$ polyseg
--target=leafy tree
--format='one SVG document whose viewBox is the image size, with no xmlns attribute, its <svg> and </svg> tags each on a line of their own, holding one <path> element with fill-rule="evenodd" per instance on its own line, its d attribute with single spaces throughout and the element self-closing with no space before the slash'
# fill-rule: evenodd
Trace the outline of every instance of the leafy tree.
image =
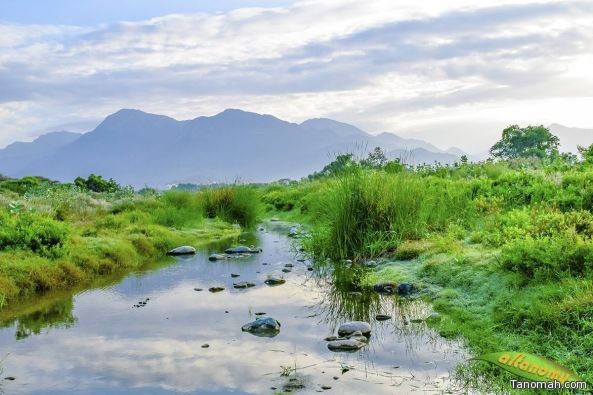
<svg viewBox="0 0 593 395">
<path fill-rule="evenodd" d="M 367 158 L 361 161 L 361 164 L 363 167 L 379 169 L 382 168 L 387 164 L 388 160 L 384 153 L 380 147 L 375 147 L 373 151 L 368 154 Z"/>
<path fill-rule="evenodd" d="M 491 157 L 502 159 L 513 159 L 525 157 L 537 157 L 541 159 L 549 157 L 558 152 L 559 139 L 543 126 L 529 126 L 522 128 L 517 125 L 512 125 L 503 130 L 501 139 L 491 147 L 490 151 Z"/>
<path fill-rule="evenodd" d="M 582 146 L 578 145 L 577 148 L 580 155 L 584 164 L 591 165 L 593 164 L 593 144 L 592 144 L 587 147 Z"/>
<path fill-rule="evenodd" d="M 309 179 L 316 179 L 324 177 L 329 177 L 337 175 L 342 173 L 350 168 L 356 167 L 357 163 L 354 159 L 354 155 L 350 153 L 351 154 L 344 154 L 338 155 L 334 161 L 324 167 L 320 172 L 316 172 L 308 176 Z"/>
<path fill-rule="evenodd" d="M 78 177 L 74 180 L 74 184 L 83 190 L 87 190 L 95 192 L 116 192 L 121 189 L 120 185 L 114 180 L 111 177 L 108 181 L 99 175 L 91 174 L 86 180 L 82 177 Z"/>
</svg>

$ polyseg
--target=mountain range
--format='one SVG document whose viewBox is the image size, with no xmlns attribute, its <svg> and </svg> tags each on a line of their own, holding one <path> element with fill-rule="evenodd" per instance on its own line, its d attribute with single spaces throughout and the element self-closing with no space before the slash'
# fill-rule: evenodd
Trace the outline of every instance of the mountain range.
<svg viewBox="0 0 593 395">
<path fill-rule="evenodd" d="M 265 182 L 285 178 L 298 179 L 322 168 L 340 153 L 351 152 L 362 158 L 376 146 L 381 147 L 390 159 L 399 158 L 411 165 L 436 162 L 448 164 L 458 161 L 463 151 L 454 147 L 444 151 L 420 139 L 407 139 L 388 132 L 372 135 L 352 125 L 325 118 L 309 119 L 299 124 L 284 121 L 271 115 L 265 115 L 234 109 L 228 109 L 214 116 L 203 116 L 190 120 L 179 121 L 169 117 L 128 109 L 123 109 L 105 118 L 93 131 L 82 134 L 64 131 L 48 133 L 31 142 L 16 142 L 0 150 L 0 174 L 12 177 L 38 175 L 61 181 L 71 181 L 78 176 L 87 177 L 91 172 L 115 179 L 122 184 L 140 187 L 147 185 L 158 187 L 181 182 L 203 183 L 243 181 L 248 182 Z M 562 141 L 567 141 L 568 147 L 591 140 L 592 130 L 566 128 L 560 125 L 551 125 L 552 130 L 559 132 Z"/>
<path fill-rule="evenodd" d="M 265 115 L 233 109 L 229 109 L 210 117 L 203 116 L 191 120 L 179 121 L 169 117 L 147 113 L 137 110 L 123 109 L 105 118 L 93 131 L 82 134 L 63 131 L 45 134 L 30 143 L 16 142 L 0 150 L 0 173 L 12 177 L 38 175 L 61 181 L 71 181 L 75 178 L 93 173 L 113 178 L 123 184 L 137 186 L 162 186 L 173 183 L 188 182 L 201 183 L 242 181 L 251 182 L 263 182 L 286 178 L 297 179 L 322 168 L 340 153 L 352 152 L 363 157 L 376 146 L 381 146 L 390 158 L 400 157 L 408 164 L 433 163 L 451 163 L 458 160 L 461 151 L 454 149 L 448 153 L 422 140 L 406 139 L 390 133 L 384 133 L 374 136 L 354 126 L 325 118 L 311 119 L 299 124 L 287 122 L 270 115 Z"/>
</svg>

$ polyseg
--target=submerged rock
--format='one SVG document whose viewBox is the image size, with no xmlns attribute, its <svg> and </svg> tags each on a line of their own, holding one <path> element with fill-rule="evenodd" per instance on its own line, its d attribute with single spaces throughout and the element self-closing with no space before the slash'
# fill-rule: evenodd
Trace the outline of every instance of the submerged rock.
<svg viewBox="0 0 593 395">
<path fill-rule="evenodd" d="M 336 351 L 355 351 L 365 346 L 366 343 L 357 339 L 351 338 L 347 339 L 341 339 L 329 341 L 327 346 L 329 350 Z"/>
<path fill-rule="evenodd" d="M 393 283 L 387 282 L 385 283 L 379 283 L 374 285 L 373 287 L 376 292 L 390 294 L 394 293 L 397 288 L 397 285 Z"/>
<path fill-rule="evenodd" d="M 214 261 L 227 259 L 229 258 L 228 255 L 224 254 L 211 254 L 208 259 L 210 260 L 208 261 Z"/>
<path fill-rule="evenodd" d="M 338 330 L 338 336 L 352 336 L 355 332 L 360 331 L 362 335 L 369 337 L 371 333 L 371 327 L 369 323 L 361 321 L 350 321 L 352 322 L 347 322 L 341 325 Z"/>
<path fill-rule="evenodd" d="M 239 289 L 244 289 L 252 287 L 253 287 L 257 284 L 251 282 L 245 281 L 241 281 L 243 282 L 234 283 L 233 286 L 234 288 Z"/>
<path fill-rule="evenodd" d="M 241 331 L 248 332 L 256 336 L 265 337 L 273 337 L 277 335 L 280 331 L 281 324 L 275 319 L 271 317 L 259 317 L 255 320 L 242 326 Z"/>
<path fill-rule="evenodd" d="M 289 228 L 288 235 L 290 237 L 295 237 L 299 235 L 299 231 L 298 227 L 294 226 L 293 226 Z"/>
<path fill-rule="evenodd" d="M 287 281 L 283 278 L 279 277 L 273 277 L 273 276 L 268 278 L 263 282 L 266 284 L 272 286 L 284 284 Z"/>
<path fill-rule="evenodd" d="M 259 249 L 254 249 L 244 246 L 236 246 L 238 247 L 229 248 L 225 250 L 225 253 L 230 254 L 246 254 L 259 253 L 263 250 Z"/>
<path fill-rule="evenodd" d="M 414 290 L 414 286 L 412 284 L 408 283 L 401 283 L 397 288 L 397 293 L 402 296 L 407 296 L 411 294 Z"/>
<path fill-rule="evenodd" d="M 194 247 L 190 246 L 182 246 L 175 248 L 167 252 L 168 255 L 189 255 L 194 254 L 196 253 L 196 249 Z"/>
</svg>

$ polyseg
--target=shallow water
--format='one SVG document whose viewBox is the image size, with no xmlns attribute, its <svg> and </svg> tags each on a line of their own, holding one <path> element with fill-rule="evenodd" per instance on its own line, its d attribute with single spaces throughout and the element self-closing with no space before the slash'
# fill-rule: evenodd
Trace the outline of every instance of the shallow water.
<svg viewBox="0 0 593 395">
<path fill-rule="evenodd" d="M 267 231 L 248 236 L 244 244 L 258 244 L 264 253 L 225 261 L 208 262 L 208 255 L 238 242 L 229 240 L 191 257 L 181 258 L 174 263 L 131 274 L 111 285 L 74 294 L 50 295 L 0 316 L 0 341 L 1 377 L 15 377 L 14 381 L 0 380 L 0 389 L 9 394 L 264 394 L 287 389 L 286 385 L 304 385 L 300 393 L 326 392 L 344 394 L 385 394 L 457 392 L 449 376 L 455 366 L 464 356 L 460 344 L 442 339 L 422 323 L 410 323 L 412 319 L 426 317 L 431 311 L 422 302 L 402 300 L 394 296 L 381 296 L 373 292 L 352 293 L 355 288 L 341 271 L 306 270 L 310 262 L 297 262 L 298 255 L 284 231 L 276 232 L 270 222 Z M 368 346 L 354 353 L 336 353 L 328 350 L 324 338 L 335 333 L 340 323 L 354 319 L 371 322 L 373 330 Z M 274 338 L 257 337 L 241 331 L 242 325 L 255 319 L 255 312 L 264 312 L 282 322 L 281 332 Z M 272 287 L 263 283 L 269 273 L 283 275 L 287 283 Z M 233 289 L 232 284 L 239 281 L 254 281 L 257 286 L 244 290 Z M 393 315 L 393 319 L 380 322 L 373 319 L 377 313 Z M 207 288 L 222 285 L 226 290 L 211 294 Z M 291 273 L 281 273 L 286 263 L 295 264 Z M 144 308 L 133 306 L 149 298 Z M 240 274 L 239 278 L 231 278 L 230 273 Z M 321 385 L 333 387 L 324 392 Z"/>
</svg>

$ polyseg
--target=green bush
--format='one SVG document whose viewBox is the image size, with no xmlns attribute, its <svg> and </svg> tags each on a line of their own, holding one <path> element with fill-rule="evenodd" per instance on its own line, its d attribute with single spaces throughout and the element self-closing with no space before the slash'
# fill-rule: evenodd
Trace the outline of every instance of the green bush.
<svg viewBox="0 0 593 395">
<path fill-rule="evenodd" d="M 52 257 L 62 256 L 66 251 L 65 246 L 69 233 L 69 227 L 64 224 L 43 216 L 27 212 L 23 212 L 12 216 L 2 212 L 0 215 L 0 250 L 11 249 L 23 249 L 32 251 L 43 256 Z"/>
<path fill-rule="evenodd" d="M 252 227 L 257 223 L 257 219 L 259 212 L 259 199 L 256 192 L 253 188 L 241 186 L 219 188 L 203 190 L 199 195 L 206 216 L 210 218 L 218 217 L 228 222 L 233 222 L 238 223 L 244 227 Z"/>
<path fill-rule="evenodd" d="M 579 277 L 591 274 L 593 267 L 593 240 L 585 239 L 573 231 L 567 231 L 552 237 L 548 236 L 536 238 L 529 236 L 512 241 L 503 247 L 501 257 L 501 264 L 504 269 L 520 273 L 528 279 L 545 280 L 553 280 L 568 277 Z"/>
<path fill-rule="evenodd" d="M 429 232 L 447 229 L 450 223 L 454 222 L 463 224 L 469 222 L 473 216 L 471 201 L 471 184 L 464 181 L 450 180 L 433 177 L 421 177 L 407 173 L 388 174 L 384 172 L 354 171 L 349 174 L 327 183 L 325 188 L 312 203 L 311 216 L 316 218 L 316 224 L 312 233 L 312 238 L 307 244 L 314 254 L 334 259 L 355 258 L 378 255 L 394 249 L 401 240 L 410 239 L 417 239 Z"/>
</svg>

